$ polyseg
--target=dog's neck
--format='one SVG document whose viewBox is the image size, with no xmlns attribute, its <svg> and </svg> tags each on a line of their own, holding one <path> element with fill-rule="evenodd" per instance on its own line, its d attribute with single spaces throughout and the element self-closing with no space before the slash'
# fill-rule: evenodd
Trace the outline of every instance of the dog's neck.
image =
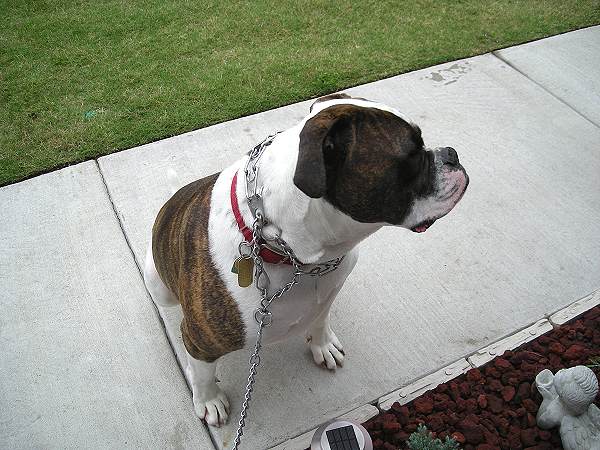
<svg viewBox="0 0 600 450">
<path fill-rule="evenodd" d="M 294 251 L 299 260 L 307 264 L 325 261 L 346 254 L 361 241 L 379 229 L 384 224 L 370 224 L 358 222 L 336 209 L 324 199 L 312 199 L 299 190 L 292 182 L 296 164 L 290 164 L 290 161 L 296 161 L 298 155 L 299 133 L 302 123 L 277 135 L 272 144 L 266 148 L 260 160 L 258 185 L 263 187 L 263 204 L 266 217 L 281 231 L 281 236 Z M 274 227 L 267 225 L 263 231 L 268 236 L 274 233 Z M 242 199 L 247 208 L 246 198 Z"/>
</svg>

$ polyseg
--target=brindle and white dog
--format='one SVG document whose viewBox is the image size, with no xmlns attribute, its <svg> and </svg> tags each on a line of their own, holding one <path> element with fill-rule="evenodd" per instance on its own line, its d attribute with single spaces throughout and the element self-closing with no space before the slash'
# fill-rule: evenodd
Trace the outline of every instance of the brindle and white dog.
<svg viewBox="0 0 600 450">
<path fill-rule="evenodd" d="M 462 197 L 468 184 L 468 177 L 454 149 L 447 147 L 433 150 L 425 148 L 420 129 L 397 110 L 379 103 L 338 94 L 316 100 L 305 120 L 277 135 L 261 157 L 258 183 L 262 188 L 264 214 L 271 225 L 264 227 L 265 235 L 281 229 L 281 236 L 302 263 L 309 265 L 346 255 L 338 269 L 322 277 L 301 277 L 299 284 L 272 305 L 272 326 L 265 329 L 263 343 L 271 343 L 305 332 L 315 363 L 334 369 L 344 361 L 343 347 L 329 324 L 329 308 L 357 261 L 359 242 L 385 225 L 394 225 L 422 233 L 436 220 L 449 213 Z M 231 194 L 233 177 L 237 172 L 239 180 L 234 190 L 244 224 L 253 224 L 253 218 L 245 194 L 244 168 L 248 159 L 247 155 L 223 171 L 194 182 L 182 188 L 163 206 L 156 219 L 145 265 L 145 282 L 158 307 L 181 305 L 183 312 L 181 330 L 187 353 L 187 374 L 192 386 L 195 412 L 212 426 L 226 422 L 229 410 L 227 398 L 215 382 L 216 360 L 229 352 L 252 347 L 257 325 L 253 315 L 261 299 L 254 287 L 242 288 L 231 270 L 243 237 L 232 211 Z M 292 277 L 292 265 L 266 263 L 272 288 L 276 289 Z"/>
</svg>

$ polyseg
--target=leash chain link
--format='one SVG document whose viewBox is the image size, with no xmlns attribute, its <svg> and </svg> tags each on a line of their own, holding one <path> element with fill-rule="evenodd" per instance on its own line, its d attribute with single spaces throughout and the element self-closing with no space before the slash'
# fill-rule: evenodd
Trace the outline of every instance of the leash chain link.
<svg viewBox="0 0 600 450">
<path fill-rule="evenodd" d="M 255 271 L 255 286 L 259 292 L 261 297 L 260 307 L 255 311 L 254 317 L 258 325 L 256 340 L 253 352 L 248 360 L 250 368 L 235 439 L 231 450 L 237 450 L 240 444 L 252 394 L 258 367 L 260 363 L 260 351 L 262 347 L 262 337 L 264 328 L 270 326 L 272 322 L 272 314 L 269 309 L 272 302 L 281 297 L 299 282 L 299 278 L 303 275 L 314 276 L 322 276 L 335 270 L 343 262 L 344 256 L 339 257 L 316 266 L 308 272 L 302 271 L 300 263 L 293 251 L 277 232 L 274 238 L 268 240 L 261 231 L 266 223 L 262 210 L 262 203 L 259 190 L 257 188 L 258 168 L 257 163 L 265 147 L 269 146 L 276 135 L 271 135 L 252 150 L 244 171 L 246 176 L 246 195 L 248 202 L 255 217 L 252 227 L 252 242 L 243 241 L 240 245 L 240 252 L 242 256 L 242 247 L 250 248 L 250 252 L 245 255 L 251 257 L 254 263 Z M 271 284 L 259 251 L 268 245 L 262 242 L 275 241 L 281 250 L 289 258 L 294 270 L 292 278 L 275 292 L 269 296 L 268 289 Z"/>
<path fill-rule="evenodd" d="M 268 290 L 270 282 L 261 257 L 260 252 L 264 244 L 259 244 L 264 223 L 264 219 L 261 212 L 258 210 L 253 225 L 253 243 L 242 243 L 251 246 L 251 256 L 255 265 L 255 285 L 261 296 L 261 307 L 255 311 L 255 319 L 258 324 L 258 328 L 254 350 L 249 359 L 250 368 L 239 422 L 232 450 L 237 450 L 241 440 L 254 385 L 258 367 L 260 363 L 259 353 L 262 347 L 262 336 L 264 327 L 270 326 L 272 322 L 272 314 L 269 309 L 272 302 L 282 296 L 299 282 L 299 278 L 303 273 L 300 269 L 300 264 L 290 248 L 279 236 L 275 238 L 292 263 L 294 270 L 293 278 L 269 297 Z"/>
</svg>

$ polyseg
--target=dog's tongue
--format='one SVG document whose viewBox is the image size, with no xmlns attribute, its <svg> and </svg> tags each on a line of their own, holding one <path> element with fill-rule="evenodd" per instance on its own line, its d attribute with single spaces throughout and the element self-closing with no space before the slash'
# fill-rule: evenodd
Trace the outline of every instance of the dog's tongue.
<svg viewBox="0 0 600 450">
<path fill-rule="evenodd" d="M 411 229 L 411 231 L 418 233 L 422 233 L 426 231 L 435 221 L 431 221 L 429 222 L 425 222 Z"/>
</svg>

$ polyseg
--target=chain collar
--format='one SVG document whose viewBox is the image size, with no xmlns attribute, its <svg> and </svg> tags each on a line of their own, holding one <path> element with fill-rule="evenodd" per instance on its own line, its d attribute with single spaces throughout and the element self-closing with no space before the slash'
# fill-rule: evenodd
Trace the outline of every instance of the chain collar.
<svg viewBox="0 0 600 450">
<path fill-rule="evenodd" d="M 264 215 L 264 211 L 262 197 L 263 188 L 258 186 L 259 161 L 265 150 L 272 143 L 274 139 L 280 132 L 270 135 L 264 140 L 253 148 L 245 165 L 244 171 L 246 182 L 246 196 L 249 207 L 255 221 L 257 216 L 261 216 L 263 223 L 261 227 L 269 223 Z M 277 235 L 272 240 L 262 235 L 262 228 L 260 234 L 264 242 L 264 246 L 273 252 L 284 257 L 289 256 L 294 263 L 308 269 L 302 270 L 300 274 L 312 276 L 323 276 L 337 269 L 344 259 L 345 255 L 320 263 L 308 264 L 304 264 L 299 261 L 287 244 L 284 243 L 289 251 L 288 253 L 280 243 L 284 241 Z"/>
</svg>

